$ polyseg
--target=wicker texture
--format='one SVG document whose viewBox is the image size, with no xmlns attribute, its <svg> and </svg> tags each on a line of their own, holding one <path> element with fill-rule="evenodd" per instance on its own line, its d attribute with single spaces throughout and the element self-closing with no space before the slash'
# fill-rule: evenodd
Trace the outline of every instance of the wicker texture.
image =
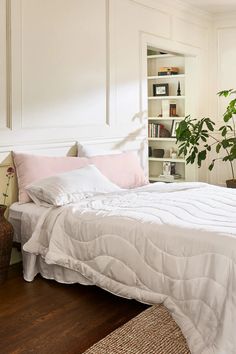
<svg viewBox="0 0 236 354">
<path fill-rule="evenodd" d="M 5 280 L 7 276 L 9 266 L 12 247 L 13 235 L 13 229 L 12 225 L 8 222 L 4 216 L 4 214 L 6 210 L 6 206 L 4 205 L 0 205 L 0 284 L 2 284 Z"/>
<path fill-rule="evenodd" d="M 236 188 L 236 179 L 230 179 L 232 180 L 227 180 L 226 183 L 227 187 L 230 188 Z"/>
<path fill-rule="evenodd" d="M 154 305 L 131 320 L 121 327 L 114 331 L 103 339 L 84 352 L 84 354 L 190 354 L 186 341 L 182 334 L 180 329 L 171 316 L 166 308 L 162 305 Z"/>
</svg>

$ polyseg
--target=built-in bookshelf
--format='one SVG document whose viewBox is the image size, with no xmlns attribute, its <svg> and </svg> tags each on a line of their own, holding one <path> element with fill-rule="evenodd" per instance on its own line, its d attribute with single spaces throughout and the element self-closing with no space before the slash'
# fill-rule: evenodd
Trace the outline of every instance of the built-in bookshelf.
<svg viewBox="0 0 236 354">
<path fill-rule="evenodd" d="M 148 102 L 148 135 L 149 157 L 149 177 L 150 181 L 181 182 L 188 180 L 193 180 L 192 175 L 187 173 L 186 161 L 184 157 L 178 155 L 178 147 L 176 143 L 175 132 L 179 122 L 190 112 L 186 112 L 186 101 L 187 97 L 185 92 L 187 75 L 186 68 L 186 56 L 176 53 L 165 53 L 164 51 L 153 48 L 148 48 L 147 59 L 147 86 L 148 90 L 147 94 Z"/>
</svg>

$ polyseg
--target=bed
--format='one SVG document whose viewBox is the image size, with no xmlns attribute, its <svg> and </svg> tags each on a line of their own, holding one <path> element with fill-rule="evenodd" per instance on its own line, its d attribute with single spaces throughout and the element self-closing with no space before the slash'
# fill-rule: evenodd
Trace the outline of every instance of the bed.
<svg viewBox="0 0 236 354">
<path fill-rule="evenodd" d="M 195 354 L 204 354 L 208 353 L 225 354 L 236 353 L 236 266 L 236 191 L 201 183 L 176 183 L 170 184 L 156 183 L 131 190 L 122 190 L 100 195 L 90 196 L 84 200 L 59 207 L 39 207 L 31 203 L 24 205 L 13 204 L 10 211 L 10 220 L 19 231 L 15 233 L 23 245 L 24 269 L 24 278 L 30 282 L 38 272 L 44 277 L 67 283 L 94 284 L 117 295 L 150 304 L 163 302 L 179 325 L 188 343 L 191 352 Z"/>
<path fill-rule="evenodd" d="M 23 246 L 30 238 L 32 235 L 40 217 L 48 208 L 37 206 L 34 202 L 22 204 L 16 202 L 11 205 L 9 212 L 9 220 L 13 226 L 14 230 L 14 240 L 17 244 L 21 244 L 21 248 L 23 268 L 23 275 L 25 280 L 29 282 L 33 281 L 36 275 L 38 274 L 47 279 L 51 279 L 61 283 L 69 284 L 78 283 L 86 285 L 90 285 L 91 283 L 79 273 L 69 269 L 56 265 L 50 265 L 45 262 L 44 258 L 39 255 L 32 254 L 24 251 Z"/>
</svg>

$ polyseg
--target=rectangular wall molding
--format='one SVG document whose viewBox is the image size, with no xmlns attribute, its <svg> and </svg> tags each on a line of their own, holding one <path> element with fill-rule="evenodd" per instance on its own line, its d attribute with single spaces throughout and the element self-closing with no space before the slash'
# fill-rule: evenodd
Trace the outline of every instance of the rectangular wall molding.
<svg viewBox="0 0 236 354">
<path fill-rule="evenodd" d="M 1 54 L 0 63 L 0 131 L 5 130 L 9 127 L 9 123 L 7 119 L 7 78 L 6 71 L 7 61 L 6 38 L 7 23 L 6 22 L 7 1 L 5 0 L 0 0 L 0 56 Z"/>
<path fill-rule="evenodd" d="M 109 124 L 109 106 L 107 102 L 109 86 L 109 28 L 109 0 L 99 0 L 95 3 L 91 0 L 53 0 L 49 2 L 43 2 L 39 0 L 12 0 L 11 7 L 13 59 L 12 60 L 12 112 L 15 129 L 32 129 L 56 127 L 105 125 Z M 92 7 L 96 8 L 91 12 Z"/>
</svg>

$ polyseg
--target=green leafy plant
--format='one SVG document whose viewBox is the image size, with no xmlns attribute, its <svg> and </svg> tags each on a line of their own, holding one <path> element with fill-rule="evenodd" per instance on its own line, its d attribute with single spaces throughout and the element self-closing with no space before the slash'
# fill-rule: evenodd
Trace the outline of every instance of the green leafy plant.
<svg viewBox="0 0 236 354">
<path fill-rule="evenodd" d="M 236 97 L 229 102 L 229 103 L 223 116 L 224 124 L 219 129 L 219 134 L 213 134 L 215 127 L 215 123 L 209 118 L 205 117 L 199 120 L 193 119 L 189 116 L 188 116 L 181 122 L 176 130 L 176 138 L 178 143 L 180 143 L 179 148 L 179 155 L 187 156 L 186 163 L 194 164 L 195 160 L 200 168 L 202 163 L 206 158 L 208 153 L 214 148 L 219 157 L 212 159 L 212 160 L 209 166 L 209 170 L 213 170 L 216 160 L 222 160 L 230 163 L 233 181 L 235 178 L 235 172 L 233 162 L 236 158 L 236 126 L 235 122 L 236 108 Z M 236 93 L 236 90 L 231 89 L 218 92 L 218 96 L 228 97 Z"/>
</svg>

